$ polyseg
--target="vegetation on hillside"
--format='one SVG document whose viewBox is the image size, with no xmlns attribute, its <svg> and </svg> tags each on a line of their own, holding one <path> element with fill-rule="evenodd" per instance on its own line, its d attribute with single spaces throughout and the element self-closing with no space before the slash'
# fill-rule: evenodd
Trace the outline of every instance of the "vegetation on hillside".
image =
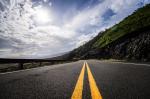
<svg viewBox="0 0 150 99">
<path fill-rule="evenodd" d="M 138 30 L 143 28 L 144 27 L 150 26 L 150 4 L 148 5 L 144 6 L 146 7 L 141 8 L 136 11 L 131 15 L 126 18 L 118 24 L 117 24 L 111 28 L 107 30 L 103 33 L 104 35 L 99 38 L 94 44 L 93 46 L 96 47 L 100 47 L 100 48 L 105 46 L 110 43 L 125 35 L 129 33 L 131 33 Z"/>
<path fill-rule="evenodd" d="M 80 58 L 86 54 L 88 54 L 91 50 L 94 51 L 93 49 L 99 49 L 98 51 L 103 48 L 108 46 L 108 44 L 111 45 L 112 43 L 117 41 L 123 37 L 127 36 L 127 37 L 131 35 L 131 34 L 136 36 L 137 34 L 136 35 L 137 30 L 139 32 L 142 30 L 146 31 L 145 30 L 145 28 L 148 28 L 149 30 L 150 24 L 150 4 L 147 5 L 142 8 L 140 8 L 131 15 L 125 18 L 124 20 L 110 28 L 104 31 L 99 33 L 98 35 L 88 42 L 76 49 L 72 51 L 68 54 L 69 56 L 69 58 Z"/>
</svg>

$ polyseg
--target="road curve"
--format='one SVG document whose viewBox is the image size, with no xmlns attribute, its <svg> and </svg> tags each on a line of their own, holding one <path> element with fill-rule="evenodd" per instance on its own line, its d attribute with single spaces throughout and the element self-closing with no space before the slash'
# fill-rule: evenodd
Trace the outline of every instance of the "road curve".
<svg viewBox="0 0 150 99">
<path fill-rule="evenodd" d="M 77 93 L 77 95 L 80 94 L 80 98 L 85 99 L 150 99 L 150 65 L 140 64 L 127 63 L 111 62 L 106 62 L 95 60 L 84 60 L 80 61 L 77 61 L 77 62 L 48 66 L 26 70 L 9 73 L 6 73 L 0 74 L 0 99 L 75 99 L 73 95 L 73 93 Z"/>
</svg>

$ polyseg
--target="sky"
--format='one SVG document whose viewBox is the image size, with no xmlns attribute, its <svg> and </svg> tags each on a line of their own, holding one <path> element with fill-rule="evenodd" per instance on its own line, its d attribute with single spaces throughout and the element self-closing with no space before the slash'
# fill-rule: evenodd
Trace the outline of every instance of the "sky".
<svg viewBox="0 0 150 99">
<path fill-rule="evenodd" d="M 72 50 L 80 46 L 91 39 L 95 36 L 100 32 L 118 23 L 126 17 L 131 14 L 137 9 L 145 5 L 150 3 L 150 0 L 0 0 L 0 58 L 46 58 L 55 56 Z"/>
</svg>

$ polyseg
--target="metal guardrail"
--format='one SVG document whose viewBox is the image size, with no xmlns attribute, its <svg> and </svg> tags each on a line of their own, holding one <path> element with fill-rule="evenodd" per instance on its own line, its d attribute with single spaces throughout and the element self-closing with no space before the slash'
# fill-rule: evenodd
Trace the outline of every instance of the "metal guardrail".
<svg viewBox="0 0 150 99">
<path fill-rule="evenodd" d="M 59 62 L 72 61 L 76 61 L 74 60 L 60 60 L 56 59 L 58 60 L 52 59 L 0 59 L 0 63 L 22 63 L 35 62 Z"/>
<path fill-rule="evenodd" d="M 66 60 L 52 59 L 8 59 L 0 58 L 0 64 L 5 64 L 14 63 L 18 63 L 18 68 L 20 69 L 24 69 L 24 64 L 27 63 L 32 63 L 37 62 L 41 64 L 43 63 L 41 62 L 48 62 L 52 64 L 60 62 L 65 62 L 78 61 L 76 60 Z"/>
</svg>

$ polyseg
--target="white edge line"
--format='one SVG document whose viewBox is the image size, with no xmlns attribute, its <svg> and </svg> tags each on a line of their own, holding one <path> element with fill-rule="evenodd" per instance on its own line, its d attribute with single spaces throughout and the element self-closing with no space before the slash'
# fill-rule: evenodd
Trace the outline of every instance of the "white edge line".
<svg viewBox="0 0 150 99">
<path fill-rule="evenodd" d="M 150 64 L 144 64 L 138 63 L 140 64 L 136 63 L 124 63 L 123 61 L 123 64 L 128 64 L 139 65 L 150 66 Z"/>
<path fill-rule="evenodd" d="M 131 63 L 119 62 L 111 62 L 109 63 L 114 63 L 127 64 L 137 65 L 150 66 L 150 64 L 146 64 L 136 63 Z"/>
</svg>

